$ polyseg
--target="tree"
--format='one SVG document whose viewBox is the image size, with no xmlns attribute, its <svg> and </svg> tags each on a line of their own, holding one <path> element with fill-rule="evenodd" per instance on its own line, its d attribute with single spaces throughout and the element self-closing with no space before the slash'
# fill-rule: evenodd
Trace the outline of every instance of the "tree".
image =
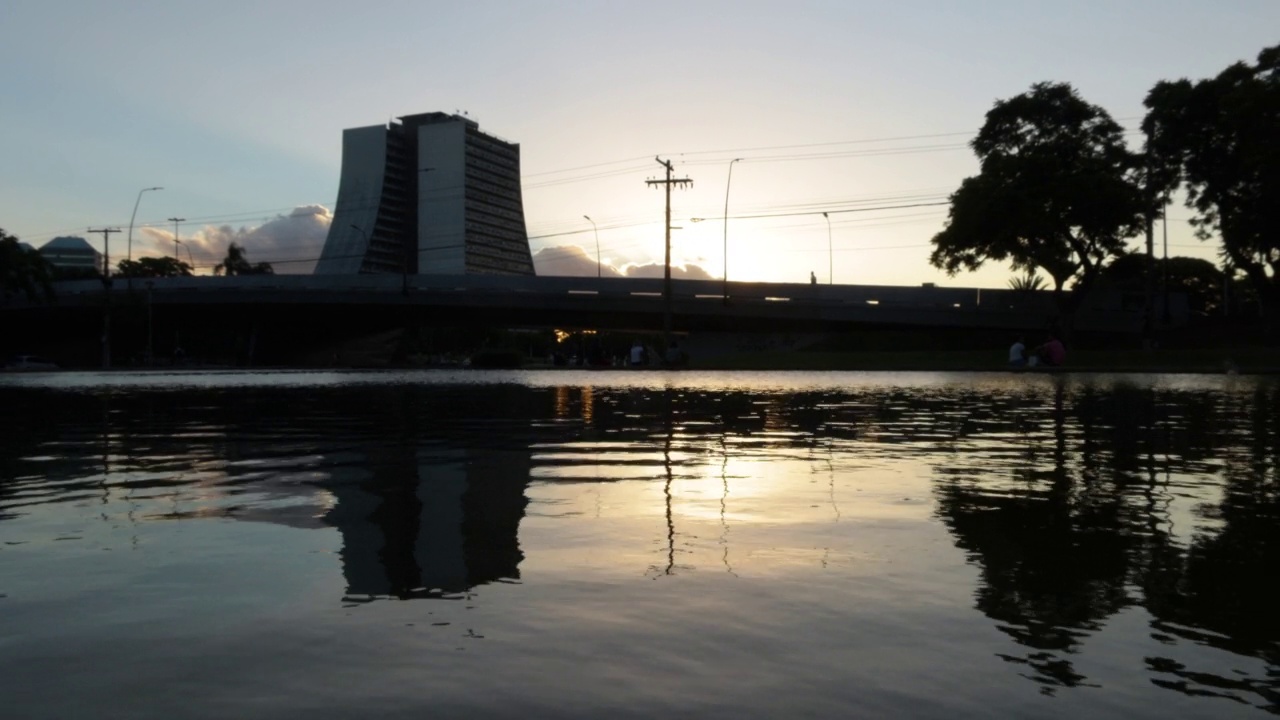
<svg viewBox="0 0 1280 720">
<path fill-rule="evenodd" d="M 273 274 L 274 270 L 270 263 L 264 262 L 253 264 L 247 260 L 244 248 L 233 242 L 228 245 L 227 255 L 222 262 L 214 267 L 214 275 L 240 275 Z"/>
<path fill-rule="evenodd" d="M 965 179 L 952 197 L 947 227 L 932 239 L 931 263 L 953 275 L 962 270 L 976 270 L 987 261 L 1009 262 L 1014 270 L 1032 274 L 1041 269 L 1053 280 L 1055 296 L 1060 312 L 1069 317 L 1079 299 L 1088 292 L 1106 259 L 1123 252 L 1125 239 L 1141 231 L 1148 206 L 1142 191 L 1139 157 L 1126 147 L 1122 129 L 1103 108 L 1086 103 L 1069 84 L 1038 83 L 1028 92 L 994 104 L 972 146 L 982 165 L 979 175 Z M 1074 280 L 1072 297 L 1064 294 L 1065 284 Z"/>
<path fill-rule="evenodd" d="M 1162 292 L 1167 281 L 1168 291 L 1186 294 L 1189 311 L 1208 314 L 1221 314 L 1222 308 L 1224 273 L 1210 262 L 1204 259 L 1181 256 L 1155 259 L 1154 269 L 1157 291 Z M 1117 257 L 1103 270 L 1103 276 L 1107 282 L 1117 287 L 1136 292 L 1144 292 L 1148 259 L 1144 253 L 1129 253 Z"/>
<path fill-rule="evenodd" d="M 19 243 L 17 238 L 0 229 L 0 303 L 7 303 L 13 296 L 21 294 L 30 302 L 52 301 L 54 294 L 52 283 L 54 268 L 40 253 Z"/>
<path fill-rule="evenodd" d="M 143 257 L 136 261 L 124 260 L 119 262 L 117 266 L 118 274 L 123 277 L 151 278 L 189 276 L 193 275 L 193 268 L 188 263 L 167 257 Z"/>
<path fill-rule="evenodd" d="M 1163 170 L 1162 181 L 1167 191 L 1183 184 L 1187 191 L 1187 206 L 1199 213 L 1192 221 L 1202 240 L 1216 235 L 1221 238 L 1224 256 L 1244 272 L 1258 293 L 1264 315 L 1274 324 L 1280 321 L 1280 45 L 1262 50 L 1254 66 L 1241 62 L 1228 67 L 1215 78 L 1196 81 L 1159 82 L 1144 99 L 1148 112 L 1143 123 L 1154 164 Z"/>
</svg>

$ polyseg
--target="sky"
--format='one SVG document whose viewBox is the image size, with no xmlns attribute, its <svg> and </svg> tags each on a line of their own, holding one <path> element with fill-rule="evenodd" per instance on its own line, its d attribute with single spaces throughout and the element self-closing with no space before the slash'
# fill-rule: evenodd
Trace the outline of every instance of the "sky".
<svg viewBox="0 0 1280 720">
<path fill-rule="evenodd" d="M 968 144 L 994 102 L 1022 93 L 1039 81 L 1067 82 L 1130 130 L 1138 130 L 1146 92 L 1159 80 L 1208 78 L 1280 41 L 1280 3 L 1273 0 L 1075 0 L 718 1 L 378 0 L 363 1 L 5 0 L 0 15 L 0 228 L 37 247 L 56 236 L 77 235 L 104 249 L 89 227 L 120 227 L 110 238 L 111 259 L 175 253 L 175 217 L 181 257 L 208 273 L 232 241 L 245 245 L 250 262 L 271 261 L 279 272 L 309 272 L 320 251 L 338 190 L 342 131 L 424 111 L 464 112 L 485 131 L 520 144 L 526 221 L 539 274 L 644 274 L 661 271 L 664 194 L 644 181 L 662 176 L 661 157 L 693 186 L 673 191 L 672 253 L 677 275 L 766 281 L 868 284 L 1003 287 L 1014 273 L 1000 263 L 951 277 L 929 265 L 930 239 L 945 226 L 948 195 L 979 168 Z M 1168 253 L 1215 259 L 1215 247 L 1192 237 L 1188 210 L 1177 204 L 1168 211 Z M 1166 233 L 1157 225 L 1157 254 Z"/>
</svg>

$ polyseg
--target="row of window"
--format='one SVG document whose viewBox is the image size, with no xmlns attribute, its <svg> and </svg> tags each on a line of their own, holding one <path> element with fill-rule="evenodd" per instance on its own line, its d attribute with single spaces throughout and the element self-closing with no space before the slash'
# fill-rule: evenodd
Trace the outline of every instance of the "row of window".
<svg viewBox="0 0 1280 720">
<path fill-rule="evenodd" d="M 466 180 L 466 186 L 468 190 L 477 189 L 496 196 L 505 198 L 510 197 L 521 198 L 521 189 L 516 182 L 498 182 L 494 180 L 494 176 L 489 173 L 478 172 L 469 174 Z"/>
<path fill-rule="evenodd" d="M 527 261 L 530 257 L 527 246 L 523 244 L 474 236 L 469 236 L 467 245 L 469 249 L 481 250 L 514 259 Z"/>
<path fill-rule="evenodd" d="M 518 170 L 518 148 L 498 144 L 481 134 L 474 134 L 468 133 L 467 142 L 468 155 L 474 153 L 482 156 L 489 160 L 512 170 Z"/>
<path fill-rule="evenodd" d="M 469 254 L 466 263 L 466 271 L 481 274 L 489 273 L 498 274 L 520 274 L 533 275 L 533 269 L 529 262 L 517 262 L 476 255 Z"/>
<path fill-rule="evenodd" d="M 527 245 L 527 235 L 522 224 L 516 224 L 504 223 L 496 225 L 488 223 L 478 222 L 470 219 L 464 224 L 468 234 L 477 234 Z"/>
<path fill-rule="evenodd" d="M 523 223 L 523 216 L 522 209 L 519 204 L 487 202 L 483 199 L 474 198 L 469 196 L 466 200 L 464 205 L 466 213 L 470 216 L 474 214 L 505 218 L 513 223 Z"/>
<path fill-rule="evenodd" d="M 479 190 L 468 189 L 466 195 L 469 204 L 492 207 L 496 209 L 501 208 L 522 215 L 522 204 L 519 200 Z"/>
</svg>

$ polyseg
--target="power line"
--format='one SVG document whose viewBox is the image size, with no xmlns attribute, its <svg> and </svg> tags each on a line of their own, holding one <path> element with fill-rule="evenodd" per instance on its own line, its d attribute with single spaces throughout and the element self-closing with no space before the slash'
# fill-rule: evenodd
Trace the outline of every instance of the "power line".
<svg viewBox="0 0 1280 720">
<path fill-rule="evenodd" d="M 861 208 L 825 211 L 834 214 L 838 213 L 843 214 L 895 209 L 903 209 L 921 207 L 928 207 L 948 205 L 949 201 L 942 202 L 919 203 Z M 824 211 L 813 211 L 750 215 L 731 215 L 729 219 L 756 219 L 778 217 L 784 217 L 820 214 Z M 725 218 L 691 218 L 690 222 L 699 222 L 709 220 L 721 220 Z"/>
</svg>

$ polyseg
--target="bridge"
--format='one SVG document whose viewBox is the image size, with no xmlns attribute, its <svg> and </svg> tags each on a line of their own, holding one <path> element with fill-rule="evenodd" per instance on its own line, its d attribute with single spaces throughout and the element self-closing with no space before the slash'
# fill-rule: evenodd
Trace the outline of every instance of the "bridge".
<svg viewBox="0 0 1280 720">
<path fill-rule="evenodd" d="M 248 276 L 112 279 L 112 303 L 147 302 L 158 308 L 254 307 L 263 310 L 306 307 L 321 313 L 358 310 L 371 317 L 385 316 L 431 323 L 479 322 L 517 327 L 548 327 L 635 330 L 660 330 L 666 310 L 662 279 L 467 275 L 252 275 Z M 1018 330 L 1040 328 L 1056 313 L 1050 293 L 970 288 L 767 283 L 672 279 L 671 324 L 679 333 L 706 330 L 760 331 L 823 331 L 859 326 L 956 327 Z M 1135 332 L 1141 329 L 1142 308 L 1115 293 L 1097 292 L 1086 301 L 1076 316 L 1077 329 L 1108 332 Z M 104 290 L 100 280 L 57 282 L 55 307 L 64 309 L 102 309 Z"/>
<path fill-rule="evenodd" d="M 376 337 L 397 338 L 407 329 L 458 328 L 540 328 L 609 330 L 648 333 L 662 332 L 668 312 L 663 279 L 465 275 L 258 275 L 225 277 L 115 278 L 108 293 L 100 280 L 59 282 L 52 304 L 10 302 L 0 309 L 0 355 L 28 352 L 49 355 L 68 367 L 101 365 L 105 334 L 114 364 L 145 363 L 148 354 L 158 358 L 185 356 L 238 363 L 311 363 L 322 357 L 351 356 L 351 347 Z M 725 347 L 724 338 L 736 338 L 739 346 L 756 347 L 772 338 L 918 329 L 936 335 L 951 334 L 994 345 L 1017 333 L 1040 331 L 1056 313 L 1051 293 L 969 288 L 760 283 L 673 279 L 670 306 L 671 329 L 704 346 Z M 1095 292 L 1076 313 L 1076 330 L 1105 333 L 1138 333 L 1143 321 L 1143 304 L 1114 291 Z"/>
</svg>

